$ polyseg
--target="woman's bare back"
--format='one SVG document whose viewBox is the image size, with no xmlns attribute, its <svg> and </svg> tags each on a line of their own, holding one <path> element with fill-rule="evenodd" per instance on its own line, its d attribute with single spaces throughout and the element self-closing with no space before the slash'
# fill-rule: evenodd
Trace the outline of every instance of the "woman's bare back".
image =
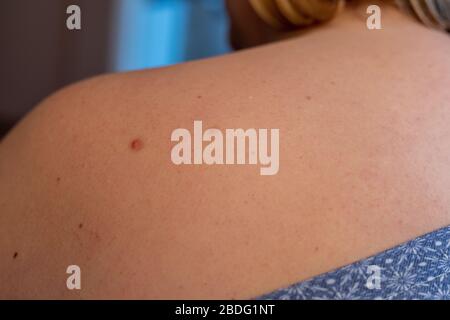
<svg viewBox="0 0 450 320">
<path fill-rule="evenodd" d="M 448 85 L 450 81 L 450 45 L 446 36 L 412 23 L 402 28 L 370 32 L 362 26 L 346 33 L 325 27 L 299 38 L 216 58 L 160 69 L 98 77 L 69 87 L 45 100 L 2 141 L 0 149 L 0 298 L 249 298 L 349 263 L 450 223 L 450 170 L 450 110 Z M 271 176 L 260 175 L 258 165 L 174 165 L 171 160 L 171 133 L 178 128 L 193 130 L 194 120 L 202 120 L 204 128 L 278 128 L 280 133 L 279 172 Z M 82 290 L 69 291 L 66 287 L 68 265 L 79 265 L 82 272 Z"/>
</svg>

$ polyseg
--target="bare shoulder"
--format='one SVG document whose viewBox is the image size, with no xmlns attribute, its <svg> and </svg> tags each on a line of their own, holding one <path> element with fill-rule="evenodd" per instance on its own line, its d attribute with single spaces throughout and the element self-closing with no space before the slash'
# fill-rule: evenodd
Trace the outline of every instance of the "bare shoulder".
<svg viewBox="0 0 450 320">
<path fill-rule="evenodd" d="M 140 141 L 148 150 L 152 127 L 156 123 L 151 115 L 154 110 L 150 101 L 145 104 L 149 110 L 143 114 L 134 92 L 139 91 L 128 76 L 100 76 L 68 87 L 44 100 L 0 142 L 0 202 L 1 220 L 0 252 L 2 259 L 0 266 L 0 298 L 46 298 L 81 297 L 90 292 L 89 285 L 81 293 L 66 290 L 66 269 L 71 265 L 79 265 L 83 271 L 91 270 L 89 278 L 104 268 L 103 255 L 108 253 L 107 247 L 113 246 L 119 224 L 116 205 L 131 205 L 127 212 L 133 212 L 132 202 L 125 200 L 131 195 L 143 190 L 137 185 L 129 187 L 145 163 L 132 141 Z M 154 156 L 150 156 L 145 162 L 147 168 L 151 167 Z M 151 169 L 144 174 L 152 182 Z M 95 276 L 91 286 L 101 280 Z M 122 104 L 128 107 L 119 109 Z"/>
<path fill-rule="evenodd" d="M 406 46 L 391 47 L 399 56 L 375 50 L 345 49 L 331 41 L 333 34 L 320 41 L 286 42 L 223 57 L 162 69 L 99 77 L 69 87 L 47 99 L 2 141 L 0 148 L 0 253 L 0 297 L 167 298 L 247 298 L 353 261 L 449 223 L 448 208 L 450 134 L 447 129 L 450 118 L 447 87 L 450 64 L 441 52 L 427 57 L 425 49 L 411 53 Z M 176 165 L 171 161 L 171 133 L 179 127 L 193 132 L 195 120 L 202 120 L 205 129 L 267 128 L 280 130 L 280 168 L 275 176 L 260 176 L 258 167 L 250 165 Z M 66 290 L 67 268 L 78 264 L 83 274 L 82 291 Z M 440 58 L 440 63 L 431 58 L 414 69 L 408 67 L 425 57 Z M 350 58 L 336 65 L 335 56 L 346 56 Z M 384 40 L 366 39 L 367 43 Z"/>
<path fill-rule="evenodd" d="M 153 280 L 164 272 L 168 278 L 172 276 L 166 269 L 164 250 L 179 249 L 172 242 L 183 219 L 182 214 L 194 214 L 189 206 L 202 201 L 202 196 L 189 195 L 192 185 L 200 183 L 201 177 L 196 179 L 189 170 L 178 177 L 179 172 L 170 161 L 170 135 L 173 129 L 192 125 L 192 119 L 218 119 L 210 112 L 218 107 L 216 80 L 220 80 L 220 73 L 214 74 L 214 62 L 205 73 L 201 64 L 197 67 L 185 66 L 124 74 L 102 76 L 84 81 L 63 89 L 44 100 L 0 143 L 0 193 L 1 229 L 0 253 L 3 261 L 0 265 L 0 297 L 44 298 L 79 297 L 156 297 L 163 282 Z M 79 265 L 86 278 L 82 291 L 69 291 L 65 286 L 67 276 L 66 271 L 69 265 Z M 118 281 L 107 280 L 110 271 Z M 210 122 L 211 126 L 221 122 Z"/>
</svg>

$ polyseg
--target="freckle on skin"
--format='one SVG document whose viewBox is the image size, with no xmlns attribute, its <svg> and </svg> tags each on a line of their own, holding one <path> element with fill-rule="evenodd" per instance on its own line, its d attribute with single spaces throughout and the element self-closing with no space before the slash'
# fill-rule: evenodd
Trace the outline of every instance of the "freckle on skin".
<svg viewBox="0 0 450 320">
<path fill-rule="evenodd" d="M 57 177 L 56 180 L 58 182 L 60 182 L 61 178 L 59 177 Z"/>
<path fill-rule="evenodd" d="M 143 144 L 142 140 L 138 139 L 134 139 L 130 144 L 131 149 L 135 151 L 138 151 L 142 149 L 143 148 Z"/>
<path fill-rule="evenodd" d="M 198 95 L 197 98 L 200 99 L 203 97 L 200 95 Z"/>
<path fill-rule="evenodd" d="M 18 252 L 15 252 L 13 256 L 13 259 L 16 259 L 18 256 Z"/>
<path fill-rule="evenodd" d="M 84 226 L 83 225 L 81 222 L 78 226 L 79 230 L 80 229 Z"/>
<path fill-rule="evenodd" d="M 311 100 L 312 98 L 312 97 L 308 95 L 309 96 L 306 96 L 307 101 L 308 100 Z"/>
</svg>

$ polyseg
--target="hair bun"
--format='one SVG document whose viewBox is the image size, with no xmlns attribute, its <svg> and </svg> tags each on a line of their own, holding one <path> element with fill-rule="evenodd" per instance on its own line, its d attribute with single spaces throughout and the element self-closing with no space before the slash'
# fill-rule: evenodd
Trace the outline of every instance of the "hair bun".
<svg viewBox="0 0 450 320">
<path fill-rule="evenodd" d="M 249 0 L 250 3 L 254 10 L 262 20 L 271 26 L 277 29 L 294 29 L 296 28 L 310 25 L 314 23 L 326 21 L 332 19 L 345 4 L 345 0 Z"/>
</svg>

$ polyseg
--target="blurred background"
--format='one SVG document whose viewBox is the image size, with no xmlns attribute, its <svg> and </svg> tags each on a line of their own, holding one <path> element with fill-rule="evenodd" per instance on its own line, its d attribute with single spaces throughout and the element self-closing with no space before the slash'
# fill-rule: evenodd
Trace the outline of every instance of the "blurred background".
<svg viewBox="0 0 450 320">
<path fill-rule="evenodd" d="M 0 137 L 4 134 L 34 106 L 47 95 L 68 84 L 97 74 L 163 66 L 225 53 L 230 50 L 228 42 L 228 24 L 224 0 L 0 0 Z M 81 30 L 67 30 L 66 20 L 69 16 L 66 12 L 68 5 L 78 5 L 81 9 Z"/>
</svg>

